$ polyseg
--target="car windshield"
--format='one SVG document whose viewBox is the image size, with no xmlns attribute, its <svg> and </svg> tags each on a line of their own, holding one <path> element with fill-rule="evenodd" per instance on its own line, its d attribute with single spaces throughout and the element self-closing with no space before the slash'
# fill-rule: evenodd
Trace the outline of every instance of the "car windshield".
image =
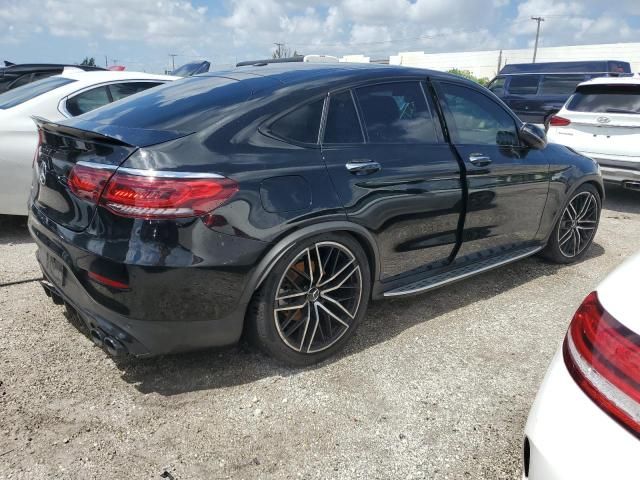
<svg viewBox="0 0 640 480">
<path fill-rule="evenodd" d="M 58 76 L 54 76 L 30 83 L 1 94 L 0 95 L 0 109 L 8 109 L 14 107 L 48 92 L 73 82 L 76 80 Z"/>
<path fill-rule="evenodd" d="M 640 114 L 640 86 L 636 85 L 622 85 L 620 86 L 602 86 L 579 89 L 568 103 L 567 109 L 571 111 L 599 113 L 611 113 Z"/>
</svg>

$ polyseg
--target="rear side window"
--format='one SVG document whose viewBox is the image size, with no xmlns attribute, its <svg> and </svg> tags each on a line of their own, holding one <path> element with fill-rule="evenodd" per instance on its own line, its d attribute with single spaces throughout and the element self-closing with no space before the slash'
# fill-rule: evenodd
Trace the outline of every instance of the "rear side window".
<svg viewBox="0 0 640 480">
<path fill-rule="evenodd" d="M 392 83 L 358 88 L 356 92 L 363 116 L 363 120 L 370 143 L 433 143 L 437 141 L 433 119 L 428 108 L 422 88 L 418 82 L 404 82 L 402 83 Z"/>
<path fill-rule="evenodd" d="M 311 143 L 316 144 L 318 140 L 319 131 L 322 114 L 324 99 L 323 99 L 301 106 L 286 114 L 272 124 L 269 130 L 274 134 L 284 139 L 304 143 Z"/>
<path fill-rule="evenodd" d="M 117 101 L 124 98 L 134 94 L 148 89 L 162 84 L 162 82 L 127 82 L 125 83 L 121 83 L 113 84 L 109 85 L 109 89 L 112 97 L 112 101 Z"/>
<path fill-rule="evenodd" d="M 73 116 L 77 116 L 95 109 L 110 103 L 110 99 L 106 86 L 101 86 L 78 94 L 68 99 L 66 103 L 66 110 Z"/>
<path fill-rule="evenodd" d="M 14 107 L 55 89 L 73 82 L 76 80 L 62 77 L 56 76 L 43 79 L 6 92 L 0 95 L 0 109 L 6 109 Z"/>
<path fill-rule="evenodd" d="M 470 88 L 452 84 L 443 83 L 441 87 L 444 94 L 445 112 L 452 136 L 455 143 L 473 145 L 486 145 L 517 146 L 519 142 L 515 121 L 499 104 L 485 95 Z"/>
<path fill-rule="evenodd" d="M 515 75 L 511 77 L 509 84 L 509 93 L 516 95 L 536 95 L 538 91 L 539 77 L 538 75 Z"/>
<path fill-rule="evenodd" d="M 324 143 L 363 143 L 363 136 L 354 104 L 350 92 L 346 91 L 338 94 L 331 95 L 330 100 L 324 135 Z"/>
<path fill-rule="evenodd" d="M 628 85 L 630 86 L 617 86 L 613 87 L 609 86 L 582 88 L 571 98 L 566 107 L 568 110 L 582 112 L 605 113 L 640 114 L 640 86 Z"/>
<path fill-rule="evenodd" d="M 540 87 L 540 95 L 569 95 L 573 93 L 577 85 L 585 80 L 585 75 L 543 75 Z"/>
</svg>

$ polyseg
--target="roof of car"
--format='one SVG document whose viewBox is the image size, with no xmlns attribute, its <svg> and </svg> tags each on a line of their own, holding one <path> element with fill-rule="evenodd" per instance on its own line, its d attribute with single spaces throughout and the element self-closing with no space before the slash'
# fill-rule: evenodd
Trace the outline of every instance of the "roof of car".
<svg viewBox="0 0 640 480">
<path fill-rule="evenodd" d="M 180 79 L 181 77 L 165 75 L 151 74 L 143 72 L 125 71 L 81 71 L 73 69 L 68 69 L 58 76 L 90 84 L 122 80 L 167 80 L 167 81 Z"/>
<path fill-rule="evenodd" d="M 91 71 L 106 71 L 103 68 L 95 66 L 78 65 L 68 64 L 15 64 L 0 68 L 0 73 L 7 74 L 20 74 L 36 72 L 44 72 L 55 71 L 63 69 L 66 67 L 73 67 L 84 70 Z"/>
<path fill-rule="evenodd" d="M 591 85 L 640 85 L 640 76 L 636 75 L 635 76 L 621 77 L 601 77 L 595 78 L 581 83 L 577 86 L 579 87 Z"/>
<path fill-rule="evenodd" d="M 210 72 L 202 75 L 217 76 L 228 76 L 232 78 L 242 74 L 269 77 L 282 83 L 297 83 L 311 78 L 334 77 L 361 77 L 365 78 L 373 74 L 393 76 L 426 76 L 442 78 L 458 79 L 462 77 L 438 71 L 405 66 L 361 63 L 322 63 L 289 62 L 283 63 L 258 64 L 238 67 L 234 69 L 222 72 Z"/>
</svg>

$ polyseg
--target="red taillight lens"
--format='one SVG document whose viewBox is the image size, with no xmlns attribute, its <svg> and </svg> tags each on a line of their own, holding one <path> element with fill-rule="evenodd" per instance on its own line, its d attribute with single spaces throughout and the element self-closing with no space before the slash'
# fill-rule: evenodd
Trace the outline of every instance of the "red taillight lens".
<svg viewBox="0 0 640 480">
<path fill-rule="evenodd" d="M 551 126 L 567 126 L 571 124 L 570 120 L 566 118 L 554 115 L 555 116 L 552 116 L 549 122 L 550 127 Z"/>
<path fill-rule="evenodd" d="M 640 336 L 621 324 L 606 311 L 599 302 L 597 295 L 594 291 L 584 301 L 575 314 L 564 342 L 563 349 L 565 363 L 573 378 L 586 394 L 602 409 L 636 436 L 640 437 Z"/>
<path fill-rule="evenodd" d="M 116 173 L 107 185 L 100 199 L 100 204 L 117 214 L 124 216 L 150 219 L 190 217 L 201 216 L 213 210 L 230 197 L 237 191 L 237 185 L 234 181 L 224 178 L 171 178 L 151 177 Z"/>
<path fill-rule="evenodd" d="M 202 216 L 212 211 L 233 195 L 239 189 L 235 181 L 215 175 L 210 177 L 199 174 L 191 174 L 164 172 L 159 177 L 158 172 L 135 171 L 137 174 L 94 168 L 85 164 L 74 166 L 68 178 L 69 188 L 76 196 L 99 204 L 120 216 L 149 219 L 165 219 Z"/>
<path fill-rule="evenodd" d="M 125 283 L 105 276 L 92 271 L 88 271 L 88 277 L 94 281 L 103 285 L 114 288 L 123 290 L 129 288 L 129 285 Z"/>
<path fill-rule="evenodd" d="M 67 183 L 72 193 L 81 198 L 97 204 L 99 197 L 107 182 L 113 173 L 112 170 L 91 167 L 84 165 L 80 165 L 76 164 L 72 169 L 68 178 Z"/>
</svg>

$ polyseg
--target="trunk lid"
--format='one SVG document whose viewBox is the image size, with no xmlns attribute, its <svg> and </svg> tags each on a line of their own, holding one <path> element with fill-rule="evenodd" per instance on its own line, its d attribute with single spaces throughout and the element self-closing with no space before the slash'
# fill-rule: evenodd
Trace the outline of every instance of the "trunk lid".
<svg viewBox="0 0 640 480">
<path fill-rule="evenodd" d="M 34 206 L 53 222 L 75 231 L 81 231 L 88 226 L 97 208 L 97 204 L 72 194 L 68 184 L 68 178 L 73 167 L 80 162 L 86 163 L 113 171 L 140 147 L 167 141 L 186 135 L 184 133 L 126 128 L 92 122 L 74 122 L 74 126 L 52 123 L 40 118 L 34 118 L 38 127 L 40 140 L 34 161 L 34 178 L 32 184 L 32 198 Z"/>
</svg>

